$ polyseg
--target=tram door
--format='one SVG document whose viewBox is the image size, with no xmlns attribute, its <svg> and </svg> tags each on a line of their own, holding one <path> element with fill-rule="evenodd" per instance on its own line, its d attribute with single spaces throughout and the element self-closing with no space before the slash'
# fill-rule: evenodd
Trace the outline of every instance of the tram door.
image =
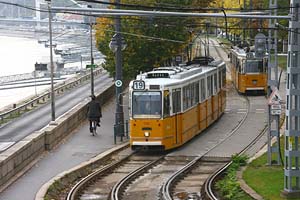
<svg viewBox="0 0 300 200">
<path fill-rule="evenodd" d="M 181 135 L 181 129 L 182 125 L 181 120 L 182 122 L 181 107 L 181 89 L 173 89 L 172 92 L 172 99 L 173 103 L 172 108 L 173 106 L 173 112 L 175 115 L 175 140 L 175 144 L 181 143 L 182 140 Z"/>
</svg>

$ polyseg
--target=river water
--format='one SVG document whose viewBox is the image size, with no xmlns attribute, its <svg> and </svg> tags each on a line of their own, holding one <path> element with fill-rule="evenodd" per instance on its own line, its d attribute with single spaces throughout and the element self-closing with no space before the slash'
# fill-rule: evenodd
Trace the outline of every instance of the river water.
<svg viewBox="0 0 300 200">
<path fill-rule="evenodd" d="M 34 39 L 18 37 L 0 36 L 0 59 L 1 57 L 0 66 L 0 77 L 5 76 L 18 74 L 29 73 L 33 72 L 35 63 L 41 61 L 41 60 L 45 61 L 50 60 L 50 48 L 45 48 L 44 44 L 40 44 L 37 39 Z M 19 88 L 4 90 L 0 90 L 0 111 L 6 108 L 12 108 L 13 104 L 21 102 L 25 99 L 33 97 L 51 87 L 48 85 L 43 85 L 41 86 Z"/>
<path fill-rule="evenodd" d="M 42 60 L 40 59 L 49 57 L 50 53 L 49 48 L 45 48 L 43 44 L 39 44 L 37 40 L 33 39 L 23 38 L 0 36 L 0 55 L 1 59 L 0 72 L 0 76 L 14 75 L 15 74 L 29 73 L 34 71 L 34 65 L 38 60 Z"/>
<path fill-rule="evenodd" d="M 3 33 L 4 28 L 0 33 L 0 77 L 18 74 L 31 73 L 35 70 L 35 62 L 50 63 L 50 49 L 45 47 L 44 43 L 38 43 L 39 38 L 35 38 L 34 34 L 31 34 L 31 37 L 26 37 L 26 31 L 24 32 L 24 36 L 22 36 L 22 32 L 16 35 L 16 34 L 11 35 L 9 30 Z M 16 89 L 0 90 L 0 111 L 6 108 L 10 108 L 16 103 L 21 102 L 25 99 L 36 96 L 43 91 L 50 88 L 50 85 L 43 86 L 27 87 Z M 87 35 L 86 31 L 82 30 L 75 32 L 79 35 L 71 35 L 73 34 L 71 30 L 67 30 L 69 34 L 64 34 L 61 36 L 56 38 L 56 43 L 59 39 L 59 44 L 63 44 L 70 43 L 75 44 L 83 50 L 90 49 L 85 46 L 88 44 L 89 35 Z M 79 69 L 85 68 L 85 65 L 90 63 L 90 59 L 86 60 L 76 61 L 71 61 L 71 63 L 66 63 L 64 68 L 75 67 Z M 53 53 L 54 59 L 53 57 L 54 62 L 58 60 L 60 56 Z M 101 58 L 99 59 L 95 59 L 96 64 L 100 64 L 104 60 Z M 45 35 L 40 35 L 39 37 L 45 37 Z M 78 36 L 81 36 L 79 39 Z"/>
</svg>

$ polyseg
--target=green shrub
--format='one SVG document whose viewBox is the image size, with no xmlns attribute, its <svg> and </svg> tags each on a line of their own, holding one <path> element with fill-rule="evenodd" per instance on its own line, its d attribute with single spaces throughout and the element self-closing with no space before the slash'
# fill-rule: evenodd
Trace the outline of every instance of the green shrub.
<svg viewBox="0 0 300 200">
<path fill-rule="evenodd" d="M 242 199 L 245 200 L 250 199 L 248 200 L 252 199 L 242 191 L 240 187 L 239 183 L 237 182 L 236 173 L 240 166 L 245 166 L 246 164 L 247 158 L 248 160 L 247 156 L 243 156 L 233 155 L 232 158 L 232 163 L 227 170 L 225 174 L 224 178 L 216 182 L 216 187 L 222 196 L 222 199 L 229 200 L 238 200 Z"/>
</svg>

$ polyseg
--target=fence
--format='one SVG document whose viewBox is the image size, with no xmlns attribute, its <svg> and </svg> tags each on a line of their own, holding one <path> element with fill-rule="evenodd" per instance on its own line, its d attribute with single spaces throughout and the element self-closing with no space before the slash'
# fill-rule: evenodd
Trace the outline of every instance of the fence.
<svg viewBox="0 0 300 200">
<path fill-rule="evenodd" d="M 51 94 L 50 91 L 49 91 L 19 106 L 14 106 L 15 108 L 0 114 L 0 124 L 4 123 L 12 118 L 16 117 L 27 111 L 31 108 L 40 103 L 46 102 L 50 98 Z M 90 74 L 88 70 L 87 72 L 88 74 L 80 77 L 75 80 L 68 83 L 64 82 L 62 86 L 61 84 L 56 85 L 54 90 L 55 94 L 59 94 L 64 92 L 64 91 L 75 87 L 81 84 L 85 81 L 89 79 L 90 79 Z M 102 73 L 102 69 L 98 69 L 94 70 L 94 76 L 96 76 Z"/>
</svg>

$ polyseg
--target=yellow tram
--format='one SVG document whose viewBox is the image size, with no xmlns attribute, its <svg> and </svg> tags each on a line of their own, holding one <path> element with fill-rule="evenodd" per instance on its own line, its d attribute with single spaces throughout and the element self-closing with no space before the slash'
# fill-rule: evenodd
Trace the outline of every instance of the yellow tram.
<svg viewBox="0 0 300 200">
<path fill-rule="evenodd" d="M 256 92 L 261 92 L 266 95 L 267 89 L 267 70 L 268 60 L 267 55 L 261 58 L 255 58 L 255 52 L 251 51 L 247 52 L 243 49 L 235 47 L 231 49 L 229 56 L 231 65 L 230 67 L 231 77 L 233 82 L 238 92 L 247 94 L 245 93 L 252 91 Z"/>
<path fill-rule="evenodd" d="M 135 80 L 131 81 L 129 87 L 130 123 L 130 143 L 133 150 L 139 149 L 166 150 L 181 146 L 182 145 L 201 132 L 219 118 L 223 113 L 225 108 L 226 96 L 225 86 L 226 82 L 226 66 L 224 62 L 220 61 L 213 61 L 207 65 L 203 66 L 195 64 L 189 66 L 173 67 L 165 67 L 157 68 L 152 71 L 138 75 Z"/>
</svg>

